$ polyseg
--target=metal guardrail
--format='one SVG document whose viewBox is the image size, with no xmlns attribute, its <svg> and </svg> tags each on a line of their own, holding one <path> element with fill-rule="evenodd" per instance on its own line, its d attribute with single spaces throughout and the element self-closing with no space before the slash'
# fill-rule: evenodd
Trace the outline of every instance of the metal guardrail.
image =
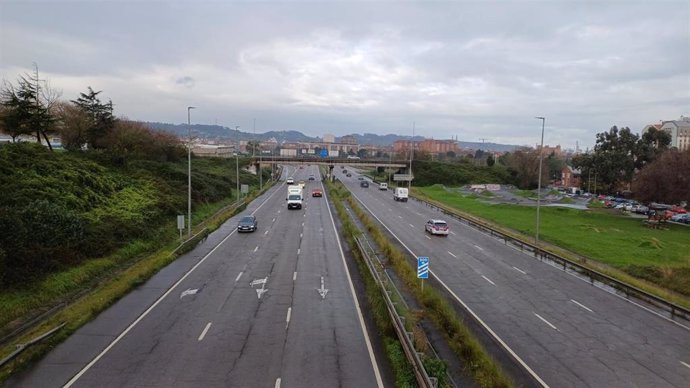
<svg viewBox="0 0 690 388">
<path fill-rule="evenodd" d="M 24 344 L 20 344 L 16 345 L 16 350 L 0 361 L 0 368 L 15 358 L 21 353 L 29 347 L 34 344 L 41 341 L 46 338 L 52 335 L 66 325 L 66 322 L 63 322 L 62 324 L 35 338 Z"/>
<path fill-rule="evenodd" d="M 391 298 L 391 294 L 393 290 L 399 294 L 400 299 L 404 301 L 378 260 L 378 267 L 372 258 L 372 256 L 376 257 L 375 251 L 364 236 L 354 237 L 358 247 L 372 276 L 376 282 L 382 289 L 385 303 L 390 316 L 392 319 L 394 328 L 402 346 L 406 356 L 413 367 L 416 379 L 421 388 L 438 388 L 438 380 L 434 377 L 430 377 L 427 373 L 423 365 L 420 355 L 423 354 L 416 351 L 413 341 L 413 333 L 407 331 L 404 324 L 404 318 L 399 315 Z M 390 291 L 387 286 L 394 288 Z"/>
<path fill-rule="evenodd" d="M 690 310 L 667 300 L 590 268 L 569 259 L 543 249 L 533 244 L 502 232 L 483 222 L 458 214 L 452 209 L 409 195 L 413 199 L 467 224 L 492 236 L 502 239 L 505 244 L 509 243 L 517 247 L 522 251 L 532 252 L 540 261 L 546 261 L 556 264 L 567 272 L 574 272 L 589 279 L 591 284 L 600 284 L 608 287 L 617 294 L 629 299 L 633 298 L 668 314 L 671 320 L 681 319 L 690 322 Z"/>
</svg>

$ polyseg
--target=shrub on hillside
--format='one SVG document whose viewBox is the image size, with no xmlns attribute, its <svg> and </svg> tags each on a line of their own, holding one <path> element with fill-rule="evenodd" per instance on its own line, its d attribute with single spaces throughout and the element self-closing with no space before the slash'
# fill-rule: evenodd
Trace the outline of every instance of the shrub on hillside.
<svg viewBox="0 0 690 388">
<path fill-rule="evenodd" d="M 175 135 L 151 129 L 141 123 L 123 120 L 119 120 L 115 125 L 114 129 L 110 132 L 104 141 L 104 147 L 119 163 L 124 163 L 128 160 L 135 159 L 139 159 L 174 162 L 183 158 L 186 154 L 184 149 Z"/>
</svg>

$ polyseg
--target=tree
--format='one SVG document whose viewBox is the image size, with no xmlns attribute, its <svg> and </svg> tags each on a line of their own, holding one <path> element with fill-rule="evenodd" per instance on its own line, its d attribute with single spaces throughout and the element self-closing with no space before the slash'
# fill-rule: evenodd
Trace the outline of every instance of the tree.
<svg viewBox="0 0 690 388">
<path fill-rule="evenodd" d="M 561 173 L 566 164 L 564 160 L 558 157 L 552 152 L 546 159 L 544 162 L 548 168 L 548 173 L 549 179 L 558 180 L 561 175 Z"/>
<path fill-rule="evenodd" d="M 668 150 L 672 140 L 670 133 L 652 128 L 646 132 L 643 133 L 638 143 L 636 155 L 637 156 L 635 166 L 636 168 L 641 169 L 647 164 L 652 162 L 667 150 Z"/>
<path fill-rule="evenodd" d="M 98 97 L 102 91 L 95 92 L 91 87 L 88 87 L 88 93 L 81 93 L 77 100 L 71 100 L 71 102 L 85 113 L 88 117 L 90 122 L 85 132 L 86 142 L 90 148 L 99 149 L 107 148 L 103 142 L 114 127 L 116 120 L 113 114 L 113 104 L 109 99 L 108 103 L 102 103 Z"/>
<path fill-rule="evenodd" d="M 456 153 L 453 151 L 447 151 L 446 153 L 446 157 L 450 159 L 454 159 L 456 157 Z"/>
<path fill-rule="evenodd" d="M 487 166 L 491 167 L 495 164 L 495 160 L 494 156 L 490 154 L 487 158 Z"/>
<path fill-rule="evenodd" d="M 511 155 L 506 154 L 505 160 L 508 165 L 508 171 L 513 178 L 514 183 L 521 189 L 533 189 L 538 186 L 539 170 L 539 153 L 536 151 L 525 149 L 514 151 Z M 548 173 L 547 169 L 543 169 L 542 174 L 542 182 L 547 181 L 548 177 Z"/>
<path fill-rule="evenodd" d="M 41 144 L 41 136 L 46 142 L 48 146 L 52 151 L 52 146 L 48 137 L 55 129 L 55 117 L 50 110 L 61 94 L 50 87 L 48 83 L 39 79 L 38 67 L 36 65 L 34 75 L 26 74 L 18 78 L 16 87 L 8 82 L 4 83 L 0 91 L 0 105 L 2 105 L 2 114 L 0 118 L 2 131 L 10 135 L 14 142 L 19 135 L 35 133 L 37 142 Z"/>
<path fill-rule="evenodd" d="M 633 181 L 632 187 L 637 199 L 644 202 L 649 202 L 653 201 L 674 204 L 690 200 L 690 150 L 682 151 L 678 151 L 674 149 L 669 149 L 664 152 L 654 161 L 642 168 Z"/>
<path fill-rule="evenodd" d="M 365 149 L 362 148 L 357 151 L 357 156 L 361 158 L 366 158 L 368 155 L 368 151 Z"/>
<path fill-rule="evenodd" d="M 66 102 L 61 102 L 55 105 L 54 110 L 59 123 L 57 130 L 61 138 L 63 147 L 68 150 L 81 150 L 83 145 L 87 143 L 86 136 L 86 132 L 90 124 L 90 119 L 86 112 L 74 105 Z"/>
</svg>

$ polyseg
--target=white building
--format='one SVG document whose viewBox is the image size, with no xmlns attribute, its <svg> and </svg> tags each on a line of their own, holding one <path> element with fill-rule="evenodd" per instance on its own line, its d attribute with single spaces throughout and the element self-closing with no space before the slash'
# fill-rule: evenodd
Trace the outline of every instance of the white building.
<svg viewBox="0 0 690 388">
<path fill-rule="evenodd" d="M 323 137 L 323 142 L 326 143 L 334 143 L 335 141 L 335 136 L 332 134 L 324 134 Z"/>
<path fill-rule="evenodd" d="M 681 116 L 679 120 L 663 121 L 660 129 L 669 132 L 671 135 L 671 146 L 676 148 L 681 151 L 690 149 L 690 117 Z"/>
</svg>

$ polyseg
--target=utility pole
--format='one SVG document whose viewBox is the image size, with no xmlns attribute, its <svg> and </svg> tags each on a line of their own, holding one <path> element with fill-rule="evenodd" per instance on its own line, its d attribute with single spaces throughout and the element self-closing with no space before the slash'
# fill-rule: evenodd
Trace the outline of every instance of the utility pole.
<svg viewBox="0 0 690 388">
<path fill-rule="evenodd" d="M 411 145 L 410 150 L 410 158 L 409 165 L 410 163 L 409 172 L 408 189 L 411 189 L 412 171 L 412 163 L 414 151 L 415 143 L 414 144 L 415 128 L 415 123 L 413 120 L 412 134 L 412 138 L 410 144 Z"/>
<path fill-rule="evenodd" d="M 187 106 L 188 120 L 188 237 L 191 237 L 191 227 L 192 223 L 191 212 L 191 148 L 192 144 L 191 127 L 190 113 L 191 109 L 196 109 L 192 106 Z"/>
<path fill-rule="evenodd" d="M 235 126 L 236 132 L 237 142 L 236 153 L 236 192 L 237 200 L 239 203 L 240 197 L 240 193 L 239 172 L 239 152 L 240 148 L 239 131 L 239 126 Z"/>
</svg>

